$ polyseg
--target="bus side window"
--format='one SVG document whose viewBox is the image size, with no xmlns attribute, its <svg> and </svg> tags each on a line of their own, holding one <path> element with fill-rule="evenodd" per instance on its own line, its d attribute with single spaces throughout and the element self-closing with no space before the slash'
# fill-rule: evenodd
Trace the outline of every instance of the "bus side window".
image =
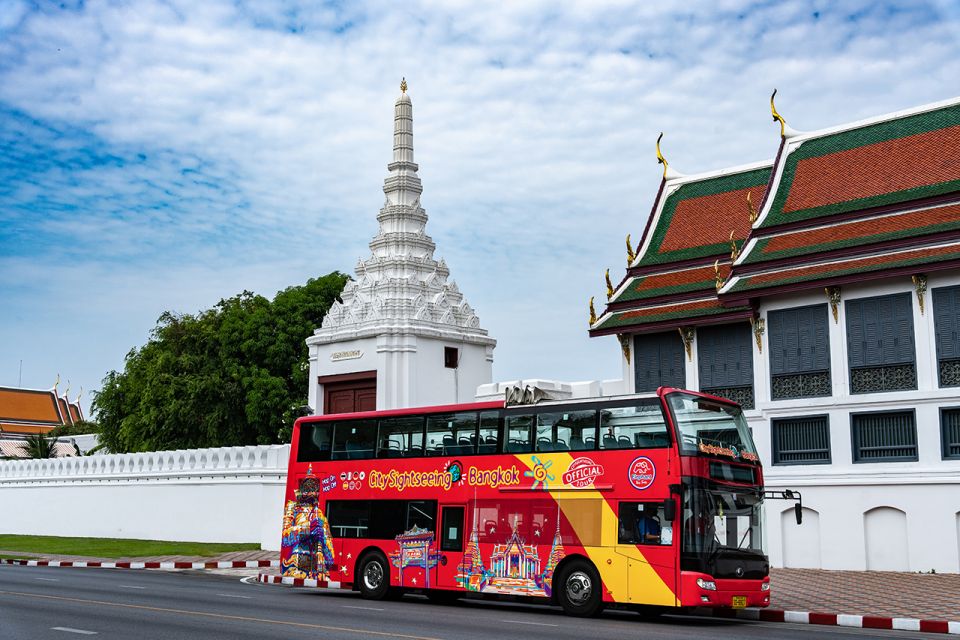
<svg viewBox="0 0 960 640">
<path fill-rule="evenodd" d="M 672 524 L 665 519 L 663 502 L 621 502 L 619 506 L 618 521 L 618 544 L 625 544 L 668 545 L 672 544 Z"/>
<path fill-rule="evenodd" d="M 533 416 L 529 415 L 509 415 L 506 417 L 505 440 L 503 449 L 505 453 L 529 453 L 533 451 L 532 430 L 533 420 Z"/>
<path fill-rule="evenodd" d="M 374 457 L 377 428 L 376 420 L 369 419 L 365 420 L 343 420 L 335 423 L 331 459 L 368 459 Z"/>
<path fill-rule="evenodd" d="M 600 435 L 600 449 L 660 448 L 670 446 L 670 441 L 661 407 L 655 403 L 644 403 L 636 405 L 619 407 L 608 407 L 601 410 Z"/>
<path fill-rule="evenodd" d="M 437 501 L 410 501 L 407 503 L 406 526 L 405 531 L 409 531 L 415 527 L 425 530 L 436 532 L 436 519 Z"/>
<path fill-rule="evenodd" d="M 329 460 L 331 455 L 331 443 L 333 431 L 333 422 L 318 422 L 301 424 L 300 431 L 297 458 L 297 462 L 309 462 Z"/>
<path fill-rule="evenodd" d="M 482 454 L 494 454 L 498 452 L 499 418 L 499 411 L 481 412 L 478 439 L 478 448 L 477 453 Z"/>
<path fill-rule="evenodd" d="M 537 414 L 536 433 L 536 451 L 540 452 L 563 451 L 575 451 L 592 449 L 596 430 L 596 410 L 583 410 L 549 413 L 541 413 Z M 587 441 L 588 437 L 591 441 L 588 447 Z"/>
<path fill-rule="evenodd" d="M 425 456 L 468 455 L 475 453 L 477 449 L 477 430 L 478 424 L 476 412 L 466 412 L 454 414 L 439 414 L 427 416 Z"/>
<path fill-rule="evenodd" d="M 381 419 L 379 425 L 379 442 L 377 456 L 383 458 L 410 457 L 423 456 L 424 418 L 413 416 Z"/>
</svg>

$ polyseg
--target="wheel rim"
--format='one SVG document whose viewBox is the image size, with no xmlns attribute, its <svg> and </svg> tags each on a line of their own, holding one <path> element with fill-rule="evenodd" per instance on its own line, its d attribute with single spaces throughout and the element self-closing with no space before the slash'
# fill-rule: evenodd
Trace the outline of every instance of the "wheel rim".
<svg viewBox="0 0 960 640">
<path fill-rule="evenodd" d="M 568 576 L 565 583 L 565 592 L 568 600 L 575 605 L 582 605 L 589 601 L 592 594 L 592 582 L 590 576 L 581 571 L 575 571 Z"/>
<path fill-rule="evenodd" d="M 378 561 L 374 560 L 367 563 L 364 569 L 363 578 L 365 586 L 369 589 L 374 591 L 380 588 L 383 582 L 384 574 L 383 569 Z"/>
</svg>

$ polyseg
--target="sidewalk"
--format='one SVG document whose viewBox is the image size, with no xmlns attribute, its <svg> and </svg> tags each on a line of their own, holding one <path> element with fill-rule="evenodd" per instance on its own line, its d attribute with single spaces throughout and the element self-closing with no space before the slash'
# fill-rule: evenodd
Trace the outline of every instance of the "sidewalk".
<svg viewBox="0 0 960 640">
<path fill-rule="evenodd" d="M 960 621 L 960 574 L 928 574 L 885 572 L 834 571 L 802 569 L 771 569 L 771 608 L 789 611 L 800 611 L 956 621 Z"/>
<path fill-rule="evenodd" d="M 36 553 L 17 551 L 9 551 L 0 549 L 0 556 L 13 557 L 34 560 L 69 562 L 127 563 L 132 562 L 182 562 L 204 563 L 223 562 L 244 562 L 248 561 L 279 560 L 279 551 L 242 551 L 220 554 L 212 556 L 181 556 L 175 555 L 136 557 L 104 558 L 96 557 Z"/>
</svg>

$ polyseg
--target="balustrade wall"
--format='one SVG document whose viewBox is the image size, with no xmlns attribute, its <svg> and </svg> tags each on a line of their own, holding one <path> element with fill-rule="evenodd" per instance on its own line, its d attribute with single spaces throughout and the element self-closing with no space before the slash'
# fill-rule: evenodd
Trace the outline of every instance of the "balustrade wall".
<svg viewBox="0 0 960 640">
<path fill-rule="evenodd" d="M 264 549 L 278 550 L 289 445 L 268 445 L 106 455 L 38 460 L 0 461 L 0 533 L 130 538 L 208 542 L 259 542 Z"/>
</svg>

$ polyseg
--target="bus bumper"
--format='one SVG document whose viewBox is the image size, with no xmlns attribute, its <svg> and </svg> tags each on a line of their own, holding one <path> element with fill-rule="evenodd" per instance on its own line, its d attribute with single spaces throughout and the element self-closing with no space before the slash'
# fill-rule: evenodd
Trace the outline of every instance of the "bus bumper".
<svg viewBox="0 0 960 640">
<path fill-rule="evenodd" d="M 768 607 L 770 603 L 770 586 L 769 577 L 761 579 L 716 579 L 706 574 L 695 572 L 681 572 L 681 582 L 680 597 L 682 606 L 722 608 Z"/>
</svg>

